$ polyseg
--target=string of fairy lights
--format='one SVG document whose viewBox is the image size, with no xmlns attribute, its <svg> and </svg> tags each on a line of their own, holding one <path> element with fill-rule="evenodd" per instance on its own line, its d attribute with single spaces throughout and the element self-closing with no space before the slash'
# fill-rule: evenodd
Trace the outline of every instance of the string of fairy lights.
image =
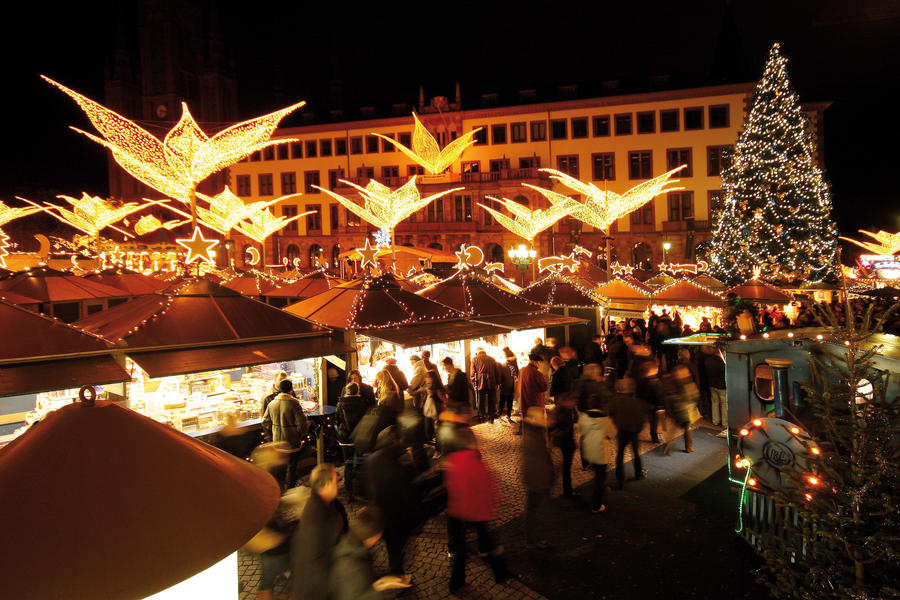
<svg viewBox="0 0 900 600">
<path fill-rule="evenodd" d="M 819 282 L 836 269 L 836 228 L 830 217 L 831 196 L 821 170 L 816 163 L 814 142 L 807 119 L 788 79 L 785 59 L 780 53 L 779 44 L 774 44 L 730 163 L 722 172 L 724 206 L 713 218 L 714 225 L 711 256 L 713 269 L 718 276 L 730 281 L 748 278 L 753 266 L 760 266 L 764 277 L 771 280 L 803 280 Z"/>
</svg>

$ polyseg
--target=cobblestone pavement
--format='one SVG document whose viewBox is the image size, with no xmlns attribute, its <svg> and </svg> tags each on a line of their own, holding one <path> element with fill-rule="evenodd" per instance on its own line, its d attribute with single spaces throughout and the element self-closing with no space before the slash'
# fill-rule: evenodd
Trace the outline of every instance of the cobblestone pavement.
<svg viewBox="0 0 900 600">
<path fill-rule="evenodd" d="M 408 543 L 405 552 L 405 571 L 412 575 L 414 586 L 398 596 L 404 599 L 466 598 L 475 599 L 539 599 L 543 597 L 514 578 L 501 585 L 494 583 L 490 568 L 471 551 L 467 559 L 467 586 L 452 597 L 447 589 L 450 563 L 447 557 L 446 514 L 441 514 L 425 522 L 422 532 Z M 483 457 L 496 478 L 500 500 L 497 519 L 492 523 L 492 528 L 502 525 L 523 514 L 525 505 L 525 493 L 521 479 L 520 436 L 513 435 L 518 425 L 499 420 L 493 424 L 485 423 L 474 427 Z M 260 575 L 258 557 L 241 552 L 239 559 L 240 600 L 253 600 Z M 592 480 L 592 472 L 580 469 L 580 457 L 576 452 L 572 470 L 573 488 Z M 374 549 L 376 574 L 387 573 L 387 554 L 383 544 L 379 542 Z M 641 438 L 641 455 L 656 446 L 649 442 L 649 431 L 645 430 Z M 363 506 L 357 502 L 350 502 L 342 491 L 341 499 L 350 513 Z M 554 447 L 553 457 L 557 472 L 561 465 L 561 452 Z M 614 444 L 609 444 L 609 463 L 614 465 L 615 451 Z M 558 477 L 552 496 L 562 495 L 560 478 Z M 280 581 L 275 591 L 286 590 L 286 583 Z M 470 543 L 475 541 L 474 532 L 470 532 Z M 624 459 L 631 460 L 630 449 Z M 519 534 L 524 538 L 524 530 Z"/>
</svg>

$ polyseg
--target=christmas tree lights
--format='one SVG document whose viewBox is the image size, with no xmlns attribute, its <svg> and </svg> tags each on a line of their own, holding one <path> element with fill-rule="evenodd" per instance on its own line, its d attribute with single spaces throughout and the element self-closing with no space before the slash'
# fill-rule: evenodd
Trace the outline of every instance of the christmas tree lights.
<svg viewBox="0 0 900 600">
<path fill-rule="evenodd" d="M 392 138 L 377 133 L 373 134 L 391 143 L 399 150 L 430 173 L 436 175 L 442 173 L 461 157 L 464 151 L 476 142 L 474 136 L 481 128 L 466 133 L 448 144 L 445 148 L 441 149 L 434 137 L 421 123 L 414 112 L 414 128 L 412 140 L 413 149 L 408 148 Z"/>
<path fill-rule="evenodd" d="M 747 117 L 729 166 L 722 171 L 724 207 L 712 216 L 713 226 L 711 269 L 716 276 L 733 282 L 748 278 L 754 265 L 761 267 L 763 277 L 776 280 L 818 282 L 836 270 L 836 229 L 830 217 L 831 207 L 830 193 L 820 168 L 816 165 L 814 142 L 807 119 L 789 82 L 786 71 L 786 59 L 780 55 L 779 45 L 775 43 L 771 49 L 763 77 L 756 90 L 753 105 Z"/>
<path fill-rule="evenodd" d="M 557 170 L 544 168 L 539 171 L 550 173 L 551 178 L 584 196 L 584 200 L 575 204 L 568 214 L 604 232 L 608 230 L 612 223 L 639 208 L 660 194 L 685 189 L 679 186 L 674 186 L 679 180 L 671 178 L 679 171 L 687 166 L 683 165 L 638 185 L 621 195 L 607 190 L 602 190 L 590 182 L 583 182 Z"/>
</svg>

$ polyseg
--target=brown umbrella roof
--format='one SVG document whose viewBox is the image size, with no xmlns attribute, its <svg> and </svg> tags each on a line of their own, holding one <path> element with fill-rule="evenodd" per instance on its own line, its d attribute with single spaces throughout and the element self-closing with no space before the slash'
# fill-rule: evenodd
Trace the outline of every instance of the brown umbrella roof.
<svg viewBox="0 0 900 600">
<path fill-rule="evenodd" d="M 15 292 L 4 290 L 0 290 L 0 300 L 3 300 L 11 304 L 20 305 L 29 305 L 40 304 L 40 301 L 36 299 L 24 296 Z"/>
<path fill-rule="evenodd" d="M 76 301 L 89 299 L 123 297 L 130 295 L 123 290 L 65 272 L 55 270 L 45 266 L 40 266 L 29 270 L 19 272 L 6 279 L 0 281 L 0 290 L 8 290 L 44 302 L 55 302 Z"/>
<path fill-rule="evenodd" d="M 285 311 L 324 325 L 346 329 L 360 330 L 389 327 L 427 321 L 455 318 L 460 316 L 458 312 L 446 306 L 415 294 L 401 287 L 394 275 L 386 274 L 378 277 L 367 277 L 348 282 L 287 307 Z"/>
<path fill-rule="evenodd" d="M 662 304 L 686 306 L 724 306 L 724 301 L 722 297 L 708 289 L 688 279 L 682 279 L 659 289 L 653 293 L 650 300 L 651 304 Z"/>
<path fill-rule="evenodd" d="M 525 288 L 520 292 L 518 296 L 545 306 L 562 307 L 595 307 L 599 304 L 589 291 L 580 284 L 564 275 L 556 273 L 551 274 Z"/>
<path fill-rule="evenodd" d="M 741 298 L 757 302 L 787 304 L 794 300 L 793 295 L 770 284 L 759 280 L 750 280 L 726 290 L 725 294 L 734 294 Z"/>
<path fill-rule="evenodd" d="M 111 345 L 95 335 L 83 332 L 76 327 L 42 314 L 33 312 L 0 300 L 0 331 L 4 332 L 0 340 L 0 361 L 41 357 L 47 358 L 76 355 L 87 353 L 102 353 L 110 351 Z"/>
<path fill-rule="evenodd" d="M 324 329 L 273 307 L 247 297 L 203 278 L 188 279 L 180 285 L 165 292 L 144 296 L 90 316 L 76 323 L 78 327 L 114 342 L 123 342 L 130 348 L 155 348 L 193 346 L 214 343 L 297 337 L 328 333 Z"/>
<path fill-rule="evenodd" d="M 316 270 L 291 283 L 268 290 L 264 295 L 270 297 L 303 299 L 311 297 L 328 290 L 342 283 L 342 280 L 327 273 L 321 270 Z"/>
<path fill-rule="evenodd" d="M 169 287 L 171 283 L 133 271 L 125 269 L 109 269 L 96 273 L 90 273 L 84 276 L 85 279 L 126 291 L 128 295 L 135 296 L 154 293 Z"/>
<path fill-rule="evenodd" d="M 251 271 L 237 274 L 235 277 L 221 282 L 222 286 L 247 296 L 260 296 L 265 295 L 276 287 L 270 280 L 256 272 Z"/>
<path fill-rule="evenodd" d="M 474 270 L 467 269 L 459 271 L 450 277 L 425 288 L 417 293 L 421 296 L 451 307 L 467 315 L 480 317 L 494 315 L 535 312 L 542 310 L 540 305 L 510 293 L 486 281 L 485 276 Z"/>
</svg>

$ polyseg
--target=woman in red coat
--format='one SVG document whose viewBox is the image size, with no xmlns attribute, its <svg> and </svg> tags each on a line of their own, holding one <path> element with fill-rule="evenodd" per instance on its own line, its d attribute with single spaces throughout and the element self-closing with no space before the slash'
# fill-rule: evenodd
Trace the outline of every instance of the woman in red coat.
<svg viewBox="0 0 900 600">
<path fill-rule="evenodd" d="M 494 518 L 497 501 L 497 494 L 493 478 L 482 460 L 474 435 L 470 429 L 460 429 L 457 433 L 463 448 L 448 455 L 444 463 L 444 478 L 448 496 L 448 544 L 452 559 L 452 569 L 449 587 L 451 593 L 455 593 L 465 585 L 466 530 L 468 525 L 474 525 L 477 533 L 479 554 L 492 568 L 495 580 L 499 583 L 506 579 L 506 565 L 502 555 L 503 547 L 494 544 L 488 529 L 488 522 Z"/>
</svg>

